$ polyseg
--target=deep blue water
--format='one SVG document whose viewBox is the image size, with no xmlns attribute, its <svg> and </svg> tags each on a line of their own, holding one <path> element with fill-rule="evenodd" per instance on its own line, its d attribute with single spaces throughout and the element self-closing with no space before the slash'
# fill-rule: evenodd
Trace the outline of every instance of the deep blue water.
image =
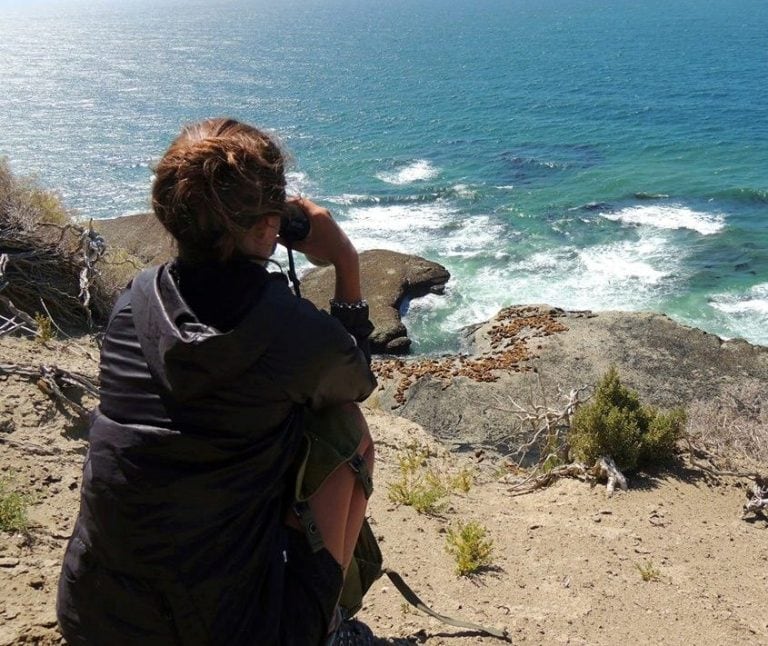
<svg viewBox="0 0 768 646">
<path fill-rule="evenodd" d="M 446 265 L 454 275 L 446 295 L 412 302 L 406 319 L 422 352 L 451 349 L 458 327 L 486 318 L 506 304 L 540 302 L 574 308 L 656 310 L 716 333 L 768 344 L 768 4 L 763 0 L 648 0 L 643 3 L 589 0 L 323 0 L 174 2 L 170 0 L 119 2 L 0 2 L 0 151 L 20 174 L 35 174 L 83 217 L 100 218 L 147 210 L 151 167 L 184 122 L 214 115 L 232 115 L 276 131 L 295 158 L 291 186 L 331 207 L 360 248 L 386 247 L 420 254 Z"/>
</svg>

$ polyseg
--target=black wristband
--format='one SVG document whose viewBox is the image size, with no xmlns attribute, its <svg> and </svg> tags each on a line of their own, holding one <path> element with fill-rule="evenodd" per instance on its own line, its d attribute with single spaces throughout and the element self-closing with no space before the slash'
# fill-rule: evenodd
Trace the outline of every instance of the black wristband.
<svg viewBox="0 0 768 646">
<path fill-rule="evenodd" d="M 364 299 L 357 301 L 351 302 L 339 301 L 335 299 L 331 299 L 330 304 L 331 308 L 337 308 L 345 310 L 360 310 L 358 309 L 368 308 L 368 302 Z"/>
<path fill-rule="evenodd" d="M 338 319 L 347 329 L 355 328 L 361 325 L 367 327 L 367 323 L 369 326 L 369 307 L 367 301 L 363 300 L 353 303 L 343 303 L 335 300 L 330 300 L 330 311 L 331 315 Z"/>
</svg>

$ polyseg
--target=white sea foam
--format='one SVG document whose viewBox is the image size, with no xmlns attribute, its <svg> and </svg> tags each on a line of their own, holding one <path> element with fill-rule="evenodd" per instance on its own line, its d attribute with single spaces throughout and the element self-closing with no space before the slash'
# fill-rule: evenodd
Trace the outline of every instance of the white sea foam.
<svg viewBox="0 0 768 646">
<path fill-rule="evenodd" d="M 343 225 L 344 229 L 359 249 L 385 248 L 410 253 L 423 253 L 427 246 L 442 238 L 436 231 L 450 224 L 457 216 L 455 209 L 445 202 L 400 204 L 350 207 L 347 211 Z"/>
<path fill-rule="evenodd" d="M 475 198 L 477 194 L 477 190 L 466 184 L 457 184 L 452 186 L 452 190 L 458 198 L 471 199 Z"/>
<path fill-rule="evenodd" d="M 307 174 L 300 171 L 290 171 L 286 173 L 286 191 L 288 195 L 300 195 L 313 193 L 314 186 Z"/>
<path fill-rule="evenodd" d="M 345 193 L 340 195 L 326 198 L 326 201 L 343 206 L 347 206 L 364 202 L 372 202 L 379 203 L 380 197 L 362 194 Z"/>
<path fill-rule="evenodd" d="M 721 231 L 725 226 L 725 220 L 722 215 L 696 211 L 683 206 L 642 205 L 630 207 L 614 212 L 602 212 L 601 216 L 610 220 L 664 229 L 687 229 L 695 231 L 703 235 L 712 235 Z"/>
<path fill-rule="evenodd" d="M 660 283 L 670 272 L 672 267 L 663 267 L 670 258 L 664 258 L 661 250 L 665 244 L 661 238 L 641 240 L 636 242 L 624 242 L 587 248 L 579 251 L 578 255 L 585 272 L 585 283 L 591 283 L 596 287 L 620 284 L 629 287 L 643 288 Z"/>
<path fill-rule="evenodd" d="M 725 318 L 723 325 L 729 332 L 726 336 L 737 336 L 746 338 L 757 344 L 768 345 L 768 283 L 760 283 L 742 294 L 730 293 L 716 294 L 710 298 L 710 306 L 721 316 Z"/>
<path fill-rule="evenodd" d="M 744 294 L 739 295 L 730 293 L 724 294 L 719 294 L 712 297 L 710 301 L 711 306 L 720 311 L 734 315 L 759 316 L 763 318 L 763 324 L 768 323 L 768 283 L 762 283 L 753 287 Z"/>
<path fill-rule="evenodd" d="M 445 316 L 442 327 L 446 330 L 459 328 L 488 318 L 505 305 L 517 303 L 547 303 L 573 309 L 652 309 L 665 293 L 674 291 L 676 282 L 683 278 L 682 261 L 679 252 L 664 235 L 647 234 L 636 241 L 627 241 L 584 248 L 564 247 L 535 253 L 524 260 L 504 266 L 493 264 L 465 275 L 460 268 L 451 280 L 456 291 L 466 295 L 466 302 L 453 303 L 451 312 Z"/>
<path fill-rule="evenodd" d="M 438 240 L 433 241 L 442 257 L 452 257 L 469 258 L 481 255 L 492 255 L 497 251 L 504 234 L 504 228 L 500 223 L 493 221 L 488 215 L 479 215 L 477 216 L 465 217 L 455 221 L 448 232 Z"/>
<path fill-rule="evenodd" d="M 439 175 L 439 169 L 435 168 L 428 160 L 417 160 L 408 165 L 395 171 L 389 172 L 381 172 L 376 174 L 377 178 L 387 183 L 397 185 L 404 185 L 419 181 L 424 181 L 432 179 Z"/>
</svg>

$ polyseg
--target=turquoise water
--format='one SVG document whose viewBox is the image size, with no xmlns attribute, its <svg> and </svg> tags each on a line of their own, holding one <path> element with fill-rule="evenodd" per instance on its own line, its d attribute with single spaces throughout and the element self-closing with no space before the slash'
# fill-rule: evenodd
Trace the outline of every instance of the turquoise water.
<svg viewBox="0 0 768 646">
<path fill-rule="evenodd" d="M 447 266 L 453 275 L 446 295 L 413 300 L 405 317 L 420 352 L 454 349 L 456 330 L 513 303 L 545 302 L 569 308 L 656 310 L 720 335 L 768 344 L 768 4 L 761 0 L 602 2 L 594 0 L 391 0 L 290 0 L 279 2 L 11 2 L 0 0 L 0 149 L 19 173 L 35 174 L 83 216 L 100 218 L 147 210 L 152 165 L 184 122 L 212 115 L 232 115 L 276 130 L 294 157 L 291 186 L 331 207 L 361 249 L 383 247 L 424 255 Z"/>
</svg>

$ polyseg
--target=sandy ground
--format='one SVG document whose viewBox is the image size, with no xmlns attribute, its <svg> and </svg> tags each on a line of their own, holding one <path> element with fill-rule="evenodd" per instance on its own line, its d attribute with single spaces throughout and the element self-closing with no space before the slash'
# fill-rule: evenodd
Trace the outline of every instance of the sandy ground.
<svg viewBox="0 0 768 646">
<path fill-rule="evenodd" d="M 377 490 L 371 502 L 372 522 L 389 567 L 399 571 L 425 602 L 439 612 L 508 630 L 512 643 L 545 644 L 768 644 L 768 522 L 741 520 L 747 480 L 714 480 L 682 466 L 667 472 L 638 475 L 630 480 L 631 491 L 608 498 L 603 488 L 567 479 L 534 494 L 512 498 L 508 485 L 498 481 L 498 466 L 489 457 L 479 464 L 474 456 L 447 455 L 418 425 L 379 410 L 367 409 L 368 420 L 378 441 Z M 28 536 L 0 533 L 0 644 L 60 644 L 53 611 L 60 559 L 76 513 L 81 465 L 86 446 L 80 428 L 30 379 L 0 376 L 0 475 L 29 496 L 31 529 Z M 408 607 L 386 577 L 373 586 L 360 615 L 385 643 L 454 645 L 502 643 L 495 639 L 444 625 Z M 426 516 L 388 501 L 388 485 L 398 479 L 397 455 L 412 442 L 432 446 L 434 465 L 447 474 L 468 466 L 476 472 L 476 482 L 468 493 L 452 493 L 440 515 Z M 471 578 L 456 576 L 452 557 L 445 550 L 446 529 L 472 519 L 484 524 L 494 542 L 492 567 Z M 79 350 L 51 341 L 46 348 L 30 341 L 0 338 L 0 364 L 50 365 L 95 374 L 96 362 Z M 656 571 L 659 580 L 644 581 L 638 565 Z"/>
</svg>

